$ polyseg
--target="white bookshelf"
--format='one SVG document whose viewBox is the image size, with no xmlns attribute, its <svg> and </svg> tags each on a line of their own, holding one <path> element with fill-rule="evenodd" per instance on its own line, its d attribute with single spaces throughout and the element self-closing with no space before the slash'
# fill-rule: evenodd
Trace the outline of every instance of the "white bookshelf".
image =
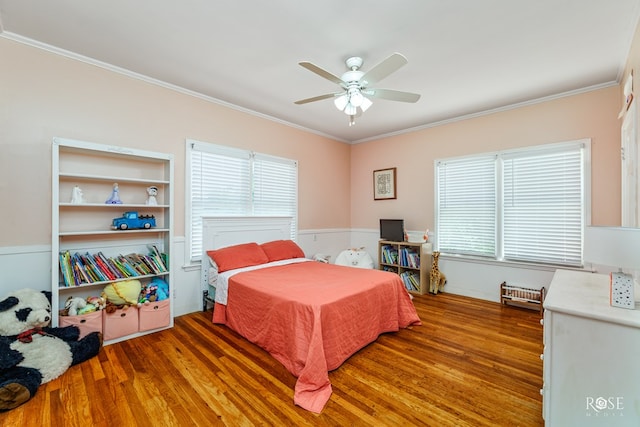
<svg viewBox="0 0 640 427">
<path fill-rule="evenodd" d="M 94 254 L 100 252 L 109 257 L 133 253 L 148 254 L 150 245 L 154 245 L 167 256 L 167 272 L 142 275 L 132 277 L 144 283 L 158 276 L 169 284 L 169 324 L 156 329 L 135 332 L 104 342 L 108 344 L 173 326 L 173 306 L 174 284 L 172 278 L 171 259 L 173 240 L 173 181 L 174 167 L 172 154 L 147 151 L 60 138 L 54 138 L 52 146 L 52 291 L 53 325 L 58 327 L 59 321 L 58 313 L 69 296 L 86 298 L 91 295 L 99 296 L 107 284 L 127 280 L 97 281 L 66 286 L 60 272 L 59 256 L 61 252 Z M 119 217 L 126 211 L 135 211 L 155 217 L 157 226 L 149 229 L 112 230 L 111 225 L 113 218 Z M 148 186 L 158 187 L 157 205 L 146 205 Z M 118 186 L 121 204 L 109 204 L 105 201 L 110 198 L 115 182 Z M 72 193 L 75 186 L 81 187 L 83 195 L 83 203 L 71 203 Z"/>
</svg>

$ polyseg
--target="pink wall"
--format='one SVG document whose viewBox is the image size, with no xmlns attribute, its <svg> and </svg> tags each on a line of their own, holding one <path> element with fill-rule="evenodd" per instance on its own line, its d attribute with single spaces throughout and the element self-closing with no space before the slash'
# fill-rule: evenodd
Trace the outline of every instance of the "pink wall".
<svg viewBox="0 0 640 427">
<path fill-rule="evenodd" d="M 299 160 L 299 224 L 302 229 L 348 227 L 350 220 L 350 146 L 278 123 L 81 62 L 5 39 L 0 38 L 0 57 L 4 66 L 0 67 L 0 195 L 3 204 L 0 226 L 1 246 L 46 245 L 51 242 L 51 140 L 55 136 L 175 154 L 175 236 L 184 236 L 185 138 L 249 149 L 260 152 Z"/>
<path fill-rule="evenodd" d="M 620 122 L 617 118 L 620 104 L 618 86 L 607 88 L 443 125 L 380 140 L 353 145 L 351 156 L 351 226 L 355 228 L 377 228 L 379 218 L 386 217 L 404 218 L 408 230 L 421 230 L 434 227 L 434 159 L 588 138 L 592 139 L 592 223 L 600 225 L 620 225 Z M 373 201 L 372 174 L 373 170 L 397 166 L 397 200 Z"/>
<path fill-rule="evenodd" d="M 56 136 L 171 153 L 175 155 L 175 236 L 184 236 L 185 138 L 239 147 L 299 160 L 300 229 L 345 228 L 376 228 L 380 217 L 404 217 L 410 230 L 433 228 L 433 161 L 438 158 L 592 137 L 593 163 L 592 218 L 594 224 L 619 224 L 620 210 L 620 123 L 616 116 L 620 106 L 619 87 L 612 87 L 361 144 L 351 146 L 78 61 L 0 38 L 0 53 L 3 63 L 11 66 L 0 67 L 0 195 L 4 209 L 0 226 L 1 246 L 46 245 L 50 243 L 51 139 Z M 372 170 L 398 167 L 398 200 L 373 201 Z"/>
</svg>

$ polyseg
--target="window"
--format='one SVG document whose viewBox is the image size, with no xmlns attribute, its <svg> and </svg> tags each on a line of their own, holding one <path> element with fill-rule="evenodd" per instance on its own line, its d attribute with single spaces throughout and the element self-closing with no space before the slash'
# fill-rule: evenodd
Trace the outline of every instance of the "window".
<svg viewBox="0 0 640 427">
<path fill-rule="evenodd" d="M 502 260 L 530 262 L 570 266 L 582 266 L 582 236 L 586 214 L 589 210 L 588 188 L 590 140 L 572 142 L 436 161 L 436 233 L 439 250 L 444 253 L 479 256 Z"/>
<path fill-rule="evenodd" d="M 496 156 L 490 155 L 441 162 L 437 163 L 438 201 L 437 205 L 439 209 L 437 233 L 439 250 L 443 252 L 492 257 L 496 255 L 496 244 L 495 240 L 496 232 Z"/>
<path fill-rule="evenodd" d="M 295 240 L 297 233 L 297 161 L 229 147 L 187 140 L 187 222 L 190 261 L 200 260 L 202 252 L 202 216 L 208 215 L 269 216 L 289 216 L 293 218 L 291 234 L 291 238 Z"/>
</svg>

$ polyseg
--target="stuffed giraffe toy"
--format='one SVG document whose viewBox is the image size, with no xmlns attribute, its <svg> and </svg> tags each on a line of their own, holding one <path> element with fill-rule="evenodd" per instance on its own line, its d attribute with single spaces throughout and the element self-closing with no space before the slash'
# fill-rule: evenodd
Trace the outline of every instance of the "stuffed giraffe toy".
<svg viewBox="0 0 640 427">
<path fill-rule="evenodd" d="M 440 253 L 441 252 L 435 251 L 432 254 L 433 258 L 433 262 L 430 274 L 430 287 L 429 292 L 435 294 L 439 291 L 443 293 L 446 282 L 446 278 L 445 274 L 440 271 L 438 265 L 438 261 Z"/>
</svg>

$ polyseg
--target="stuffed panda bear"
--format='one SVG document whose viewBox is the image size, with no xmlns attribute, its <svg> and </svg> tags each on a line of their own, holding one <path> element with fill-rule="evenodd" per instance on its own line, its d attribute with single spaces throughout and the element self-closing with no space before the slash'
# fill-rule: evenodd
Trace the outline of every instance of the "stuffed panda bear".
<svg viewBox="0 0 640 427">
<path fill-rule="evenodd" d="M 48 326 L 52 319 L 50 299 L 50 292 L 42 292 L 30 289 L 22 289 L 12 293 L 0 301 L 0 411 L 10 410 L 28 401 L 36 392 L 39 386 L 56 378 L 65 372 L 69 367 L 86 360 L 98 354 L 102 345 L 102 333 L 92 332 L 79 341 L 80 330 L 75 326 L 53 328 Z"/>
</svg>

